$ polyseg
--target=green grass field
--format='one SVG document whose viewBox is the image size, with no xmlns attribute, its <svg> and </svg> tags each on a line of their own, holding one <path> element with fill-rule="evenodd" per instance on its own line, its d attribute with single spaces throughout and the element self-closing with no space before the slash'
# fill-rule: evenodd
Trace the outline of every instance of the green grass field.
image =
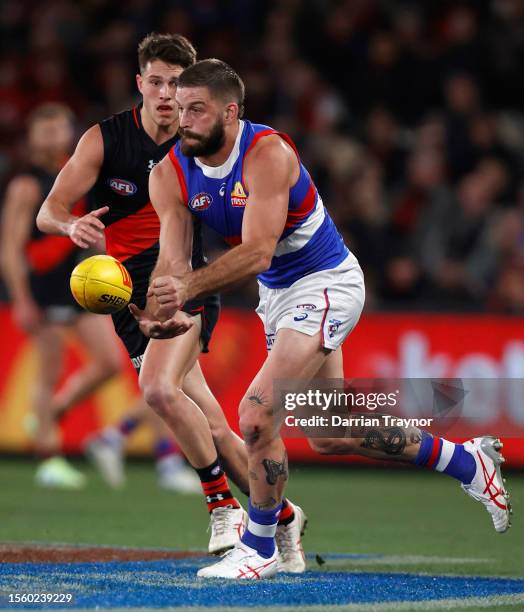
<svg viewBox="0 0 524 612">
<path fill-rule="evenodd" d="M 442 475 L 408 470 L 381 470 L 377 469 L 297 467 L 292 470 L 288 492 L 289 496 L 303 506 L 309 517 L 309 527 L 303 543 L 307 552 L 321 554 L 326 552 L 377 555 L 366 558 L 332 559 L 322 566 L 323 570 L 426 572 L 437 574 L 524 576 L 524 529 L 519 513 L 524 497 L 524 474 L 510 473 L 508 479 L 515 515 L 514 526 L 504 535 L 495 534 L 486 510 L 462 493 L 457 482 Z M 173 548 L 183 550 L 205 550 L 207 542 L 207 513 L 201 496 L 181 496 L 158 489 L 152 464 L 131 462 L 128 468 L 128 484 L 122 492 L 109 490 L 90 466 L 80 461 L 78 465 L 89 477 L 88 487 L 80 492 L 66 492 L 36 489 L 33 484 L 34 464 L 26 460 L 2 459 L 0 463 L 0 542 L 43 542 Z"/>
</svg>

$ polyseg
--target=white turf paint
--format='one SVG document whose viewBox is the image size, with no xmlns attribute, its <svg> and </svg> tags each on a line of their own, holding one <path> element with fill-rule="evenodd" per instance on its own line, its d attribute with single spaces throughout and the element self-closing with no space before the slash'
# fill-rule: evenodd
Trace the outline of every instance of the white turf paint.
<svg viewBox="0 0 524 612">
<path fill-rule="evenodd" d="M 365 612 L 407 611 L 444 610 L 458 610 L 476 607 L 489 609 L 496 608 L 500 606 L 522 606 L 524 603 L 524 594 L 503 595 L 486 597 L 458 598 L 454 598 L 438 600 L 431 600 L 410 602 L 406 601 L 390 602 L 386 602 L 378 604 L 350 604 L 343 606 L 326 606 L 322 607 L 322 612 L 334 612 L 338 610 Z M 308 608 L 304 606 L 303 610 L 307 612 Z"/>
<path fill-rule="evenodd" d="M 446 565 L 459 565 L 477 563 L 486 563 L 491 560 L 484 558 L 462 558 L 433 556 L 411 555 L 389 555 L 372 558 L 326 558 L 326 567 L 339 566 L 343 566 L 347 567 L 349 565 L 356 566 L 411 565 L 425 564 Z"/>
<path fill-rule="evenodd" d="M 235 607 L 235 612 L 298 612 L 344 612 L 402 612 L 436 610 L 461 610 L 471 608 L 478 608 L 495 609 L 500 606 L 522 606 L 524 602 L 524 593 L 520 594 L 504 595 L 487 597 L 457 598 L 412 602 L 408 601 L 388 602 L 377 604 L 320 605 L 295 607 L 287 606 L 277 607 L 273 606 L 263 607 Z M 216 607 L 179 607 L 175 608 L 160 608 L 160 612 L 231 612 L 232 608 Z M 150 608 L 106 608 L 104 612 L 136 612 L 150 610 Z M 93 609 L 68 608 L 69 612 L 92 612 Z M 1 608 L 0 612 L 5 612 Z"/>
</svg>

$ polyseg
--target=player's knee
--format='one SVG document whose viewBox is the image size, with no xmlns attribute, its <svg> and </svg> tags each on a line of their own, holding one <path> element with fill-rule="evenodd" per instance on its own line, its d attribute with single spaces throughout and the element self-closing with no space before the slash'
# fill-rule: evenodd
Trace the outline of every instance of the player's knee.
<svg viewBox="0 0 524 612">
<path fill-rule="evenodd" d="M 143 394 L 145 400 L 152 409 L 163 419 L 172 415 L 177 403 L 178 397 L 181 392 L 175 385 L 156 380 L 150 381 L 146 381 L 140 384 Z"/>
<path fill-rule="evenodd" d="M 271 413 L 270 409 L 263 406 L 254 407 L 248 400 L 244 399 L 240 404 L 239 409 L 239 426 L 241 433 L 248 448 L 253 448 L 268 443 L 271 439 L 272 426 Z"/>
</svg>

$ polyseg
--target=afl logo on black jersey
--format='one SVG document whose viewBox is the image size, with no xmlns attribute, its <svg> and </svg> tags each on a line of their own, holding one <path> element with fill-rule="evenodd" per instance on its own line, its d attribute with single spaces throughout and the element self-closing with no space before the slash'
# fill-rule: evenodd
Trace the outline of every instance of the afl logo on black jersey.
<svg viewBox="0 0 524 612">
<path fill-rule="evenodd" d="M 190 210 L 198 211 L 207 209 L 211 204 L 213 200 L 211 194 L 201 192 L 195 195 L 191 200 L 189 204 Z"/>
<path fill-rule="evenodd" d="M 108 183 L 110 187 L 113 191 L 119 195 L 124 196 L 130 196 L 134 195 L 137 191 L 137 186 L 133 183 L 129 181 L 123 179 L 115 178 L 108 179 Z"/>
</svg>

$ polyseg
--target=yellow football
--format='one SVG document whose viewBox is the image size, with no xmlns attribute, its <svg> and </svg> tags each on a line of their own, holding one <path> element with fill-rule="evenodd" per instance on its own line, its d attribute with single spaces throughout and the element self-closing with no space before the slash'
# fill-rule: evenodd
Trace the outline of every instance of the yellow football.
<svg viewBox="0 0 524 612">
<path fill-rule="evenodd" d="M 129 303 L 132 293 L 132 282 L 128 270 L 116 259 L 107 255 L 97 255 L 85 259 L 73 269 L 70 280 L 70 287 L 75 300 L 85 309 L 96 314 L 110 314 L 121 310 Z"/>
</svg>

